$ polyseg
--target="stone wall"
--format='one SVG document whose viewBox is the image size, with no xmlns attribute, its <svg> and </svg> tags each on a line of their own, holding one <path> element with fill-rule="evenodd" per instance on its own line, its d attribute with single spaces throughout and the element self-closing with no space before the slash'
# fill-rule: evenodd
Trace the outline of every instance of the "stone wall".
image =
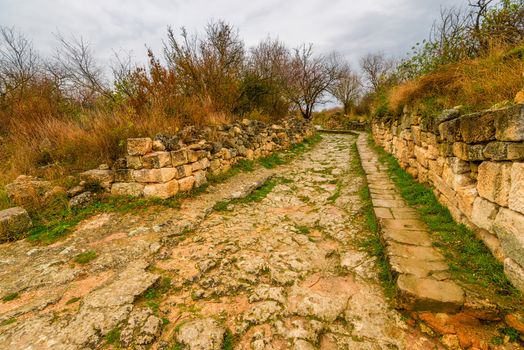
<svg viewBox="0 0 524 350">
<path fill-rule="evenodd" d="M 499 260 L 503 262 L 506 275 L 517 288 L 524 291 L 524 104 L 502 109 L 464 115 L 455 109 L 444 111 L 439 117 L 432 119 L 424 118 L 406 108 L 399 119 L 375 120 L 372 124 L 372 133 L 376 143 L 395 156 L 403 168 L 420 182 L 430 184 L 440 202 L 448 207 L 455 220 L 465 224 L 474 230 Z"/>
<path fill-rule="evenodd" d="M 288 119 L 279 124 L 267 125 L 259 121 L 246 119 L 241 122 L 212 128 L 197 129 L 193 127 L 186 128 L 175 135 L 158 135 L 154 138 L 135 138 L 127 140 L 127 156 L 116 161 L 112 167 L 103 164 L 97 169 L 86 171 L 80 175 L 81 180 L 95 182 L 115 195 L 123 195 L 168 198 L 180 192 L 186 192 L 205 183 L 209 174 L 216 175 L 227 171 L 236 163 L 243 159 L 251 160 L 269 155 L 275 151 L 286 149 L 314 134 L 314 128 L 307 122 L 297 119 Z"/>
</svg>

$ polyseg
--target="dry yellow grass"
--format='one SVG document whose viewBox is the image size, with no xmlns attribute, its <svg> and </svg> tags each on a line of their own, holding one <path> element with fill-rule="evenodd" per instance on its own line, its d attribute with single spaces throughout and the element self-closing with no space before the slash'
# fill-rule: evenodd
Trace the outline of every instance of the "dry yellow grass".
<svg viewBox="0 0 524 350">
<path fill-rule="evenodd" d="M 395 113 L 399 113 L 404 105 L 423 106 L 429 102 L 435 107 L 440 108 L 450 108 L 458 105 L 462 105 L 471 110 L 478 110 L 485 109 L 504 101 L 513 101 L 514 95 L 524 87 L 524 60 L 518 56 L 509 56 L 502 51 L 494 51 L 489 56 L 461 62 L 456 64 L 446 66 L 437 71 L 394 87 L 388 91 L 388 99 L 389 109 Z"/>
</svg>

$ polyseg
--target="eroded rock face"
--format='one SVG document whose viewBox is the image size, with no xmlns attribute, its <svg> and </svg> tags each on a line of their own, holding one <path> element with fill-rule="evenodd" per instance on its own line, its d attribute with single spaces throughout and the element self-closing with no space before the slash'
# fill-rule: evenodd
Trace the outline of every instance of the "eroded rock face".
<svg viewBox="0 0 524 350">
<path fill-rule="evenodd" d="M 181 343 L 185 345 L 191 350 L 221 350 L 226 329 L 215 320 L 211 318 L 205 318 L 207 319 L 196 320 L 183 324 L 180 328 L 177 335 L 177 340 Z"/>
</svg>

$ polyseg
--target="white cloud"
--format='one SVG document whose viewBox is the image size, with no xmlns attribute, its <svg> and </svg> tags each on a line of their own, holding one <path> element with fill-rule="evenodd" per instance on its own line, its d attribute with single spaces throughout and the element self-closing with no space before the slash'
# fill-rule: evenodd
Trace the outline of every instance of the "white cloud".
<svg viewBox="0 0 524 350">
<path fill-rule="evenodd" d="M 113 50 L 132 50 L 139 61 L 145 59 L 145 45 L 159 53 L 168 25 L 178 28 L 184 26 L 191 31 L 200 31 L 210 19 L 222 19 L 236 26 L 249 47 L 269 35 L 279 38 L 292 47 L 304 42 L 314 43 L 318 50 L 325 52 L 337 50 L 353 63 L 359 62 L 357 58 L 369 51 L 382 51 L 396 55 L 402 55 L 417 41 L 425 37 L 438 13 L 441 6 L 464 5 L 464 0 L 372 0 L 360 1 L 338 0 L 252 0 L 248 1 L 236 0 L 91 0 L 87 1 L 73 0 L 0 0 L 0 24 L 16 27 L 32 39 L 37 49 L 46 54 L 50 54 L 56 43 L 52 33 L 81 35 L 90 42 L 101 60 L 109 60 Z"/>
</svg>

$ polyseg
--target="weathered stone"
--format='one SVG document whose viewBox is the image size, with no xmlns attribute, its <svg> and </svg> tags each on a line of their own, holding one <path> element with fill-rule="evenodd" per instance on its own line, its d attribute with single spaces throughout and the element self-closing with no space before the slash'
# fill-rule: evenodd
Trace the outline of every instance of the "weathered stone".
<svg viewBox="0 0 524 350">
<path fill-rule="evenodd" d="M 460 130 L 460 126 L 459 119 L 457 118 L 443 122 L 438 125 L 438 129 L 440 134 L 441 140 L 448 142 L 454 142 L 461 141 Z"/>
<path fill-rule="evenodd" d="M 504 261 L 504 271 L 506 275 L 512 284 L 518 289 L 522 292 L 524 292 L 524 268 L 520 265 L 511 259 L 507 257 Z"/>
<path fill-rule="evenodd" d="M 162 141 L 158 140 L 153 140 L 152 147 L 153 151 L 165 151 L 166 149 L 166 148 Z"/>
<path fill-rule="evenodd" d="M 430 276 L 434 273 L 446 271 L 448 270 L 448 266 L 445 262 L 441 261 L 428 261 L 421 257 L 412 257 L 408 258 L 395 256 L 390 256 L 389 262 L 392 272 L 396 275 L 404 274 L 408 274 L 413 275 L 419 277 L 426 277 Z"/>
<path fill-rule="evenodd" d="M 522 214 L 524 214 L 524 163 L 513 163 L 511 170 L 511 185 L 509 193 L 508 202 L 509 208 Z"/>
<path fill-rule="evenodd" d="M 188 154 L 188 150 L 186 149 L 181 149 L 176 151 L 172 151 L 171 154 L 172 164 L 174 167 L 186 164 L 189 162 Z"/>
<path fill-rule="evenodd" d="M 110 189 L 111 185 L 114 180 L 114 171 L 110 170 L 101 170 L 95 169 L 84 172 L 80 174 L 80 179 L 84 181 L 99 184 L 103 188 Z"/>
<path fill-rule="evenodd" d="M 460 117 L 459 122 L 460 133 L 462 141 L 469 143 L 479 143 L 489 141 L 495 139 L 495 120 L 496 114 L 490 111 L 488 112 L 471 114 Z"/>
<path fill-rule="evenodd" d="M 133 178 L 136 182 L 145 183 L 161 183 L 169 181 L 173 179 L 177 174 L 177 169 L 173 168 L 163 168 L 159 169 L 149 169 L 133 170 L 132 175 L 133 173 Z"/>
<path fill-rule="evenodd" d="M 185 177 L 178 180 L 179 188 L 180 191 L 182 192 L 186 192 L 190 191 L 195 183 L 195 177 L 193 176 L 187 176 L 189 177 Z"/>
<path fill-rule="evenodd" d="M 478 192 L 474 184 L 469 186 L 465 186 L 456 188 L 457 196 L 456 195 L 459 210 L 461 210 L 467 217 L 471 219 L 472 215 L 473 207 L 475 199 L 478 197 Z"/>
<path fill-rule="evenodd" d="M 193 173 L 193 175 L 195 179 L 195 187 L 199 187 L 207 182 L 206 172 L 204 171 L 197 171 Z"/>
<path fill-rule="evenodd" d="M 142 157 L 142 161 L 144 168 L 150 168 L 148 169 L 157 168 L 171 167 L 171 156 L 169 152 L 166 152 L 160 151 L 158 152 L 150 153 Z"/>
<path fill-rule="evenodd" d="M 149 184 L 145 186 L 143 190 L 144 196 L 149 197 L 155 197 L 165 199 L 169 198 L 173 196 L 178 192 L 179 186 L 178 181 L 175 179 L 172 180 L 165 183 L 153 184 Z"/>
<path fill-rule="evenodd" d="M 496 136 L 497 140 L 504 141 L 524 141 L 524 107 L 521 105 L 517 105 L 519 106 L 510 107 L 504 110 L 504 112 L 495 120 Z"/>
<path fill-rule="evenodd" d="M 494 142 L 490 142 L 484 149 L 483 153 L 486 158 L 499 161 L 508 160 L 519 160 L 524 159 L 524 143 L 504 142 L 496 141 Z"/>
<path fill-rule="evenodd" d="M 18 237 L 32 226 L 32 222 L 26 210 L 20 207 L 16 207 L 0 211 L 0 241 L 6 241 L 19 238 Z"/>
<path fill-rule="evenodd" d="M 184 165 L 181 165 L 176 167 L 176 178 L 179 179 L 189 176 L 192 174 L 192 166 L 188 164 Z"/>
<path fill-rule="evenodd" d="M 93 201 L 94 200 L 92 192 L 86 191 L 70 199 L 69 203 L 69 207 L 73 209 L 80 209 L 88 207 Z"/>
<path fill-rule="evenodd" d="M 413 275 L 400 275 L 397 281 L 399 303 L 408 310 L 419 311 L 448 312 L 455 312 L 459 310 L 464 303 L 464 291 L 455 283 L 451 281 L 439 281 L 429 278 L 418 278 Z"/>
<path fill-rule="evenodd" d="M 52 186 L 50 182 L 41 180 L 31 176 L 19 175 L 14 182 L 8 184 L 5 188 L 10 200 L 20 206 L 27 205 L 32 205 L 39 202 L 45 193 L 50 190 Z"/>
<path fill-rule="evenodd" d="M 135 156 L 139 156 L 144 155 L 152 151 L 153 142 L 152 142 L 151 138 L 131 138 L 127 140 L 127 151 L 128 155 Z"/>
<path fill-rule="evenodd" d="M 524 215 L 521 214 L 508 209 L 502 208 L 499 212 L 493 224 L 493 229 L 499 238 L 504 252 L 505 256 L 512 259 L 522 266 L 524 266 Z"/>
<path fill-rule="evenodd" d="M 134 181 L 133 177 L 132 170 L 128 169 L 119 169 L 114 171 L 114 181 L 117 182 L 130 182 Z"/>
<path fill-rule="evenodd" d="M 226 329 L 215 320 L 211 318 L 196 320 L 185 323 L 181 326 L 176 337 L 179 342 L 187 346 L 189 350 L 221 350 Z"/>
<path fill-rule="evenodd" d="M 477 188 L 479 195 L 502 206 L 508 206 L 508 199 L 511 182 L 511 163 L 488 162 L 484 162 L 479 166 L 478 173 L 478 177 Z"/>
<path fill-rule="evenodd" d="M 497 215 L 498 211 L 498 206 L 495 204 L 487 200 L 480 197 L 477 197 L 474 202 L 472 210 L 471 219 L 472 222 L 479 227 L 491 232 L 493 223 Z"/>
<path fill-rule="evenodd" d="M 428 261 L 444 261 L 444 256 L 432 247 L 427 247 L 410 245 L 397 243 L 390 241 L 387 244 L 387 252 L 388 256 L 393 256 L 407 258 L 411 258 Z"/>
<path fill-rule="evenodd" d="M 140 156 L 128 156 L 130 155 L 126 156 L 126 164 L 128 169 L 141 169 L 143 168 L 142 157 Z"/>
<path fill-rule="evenodd" d="M 447 163 L 451 170 L 454 174 L 465 174 L 470 172 L 470 163 L 462 160 L 457 157 L 451 157 L 446 159 Z"/>
<path fill-rule="evenodd" d="M 121 182 L 123 183 L 114 183 L 111 188 L 111 194 L 115 195 L 128 196 L 136 196 L 138 197 L 143 195 L 144 185 L 139 183 L 127 183 Z"/>
</svg>

